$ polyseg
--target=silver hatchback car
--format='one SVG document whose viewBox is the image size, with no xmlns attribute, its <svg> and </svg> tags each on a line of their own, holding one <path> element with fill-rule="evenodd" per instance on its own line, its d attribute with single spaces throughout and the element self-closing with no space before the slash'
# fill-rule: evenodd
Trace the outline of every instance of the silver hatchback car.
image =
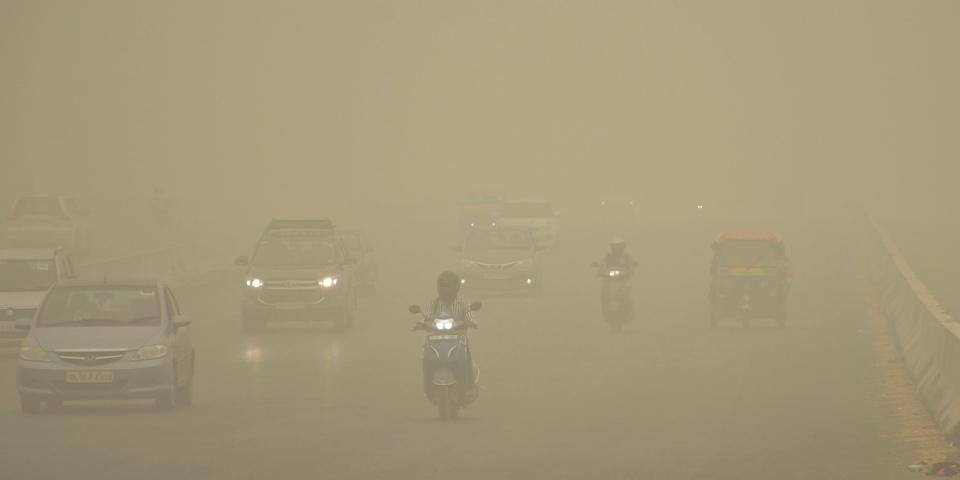
<svg viewBox="0 0 960 480">
<path fill-rule="evenodd" d="M 188 326 L 169 287 L 157 281 L 115 281 L 101 282 L 72 280 L 56 283 L 48 293 L 33 320 L 19 320 L 16 327 L 30 330 L 20 349 L 17 373 L 17 383 L 23 413 L 37 413 L 44 403 L 48 410 L 56 410 L 67 400 L 97 400 L 154 399 L 159 410 L 191 405 L 195 357 Z"/>
</svg>

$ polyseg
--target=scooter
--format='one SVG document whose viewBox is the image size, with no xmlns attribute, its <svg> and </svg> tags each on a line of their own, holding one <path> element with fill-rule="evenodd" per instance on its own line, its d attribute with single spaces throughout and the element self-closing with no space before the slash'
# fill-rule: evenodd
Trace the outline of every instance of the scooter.
<svg viewBox="0 0 960 480">
<path fill-rule="evenodd" d="M 412 314 L 422 314 L 423 320 L 414 325 L 414 329 L 428 332 L 423 349 L 423 360 L 424 376 L 430 375 L 430 381 L 425 388 L 428 399 L 437 406 L 439 415 L 442 420 L 457 418 L 460 409 L 472 403 L 478 396 L 479 369 L 472 365 L 469 342 L 466 332 L 469 328 L 478 328 L 477 324 L 469 320 L 457 320 L 445 313 L 441 313 L 431 318 L 426 315 L 418 305 L 411 305 L 408 310 Z M 483 306 L 480 302 L 473 302 L 469 307 L 470 312 L 478 310 Z"/>
<path fill-rule="evenodd" d="M 636 261 L 629 265 L 612 265 L 593 263 L 593 267 L 598 269 L 598 275 L 601 279 L 601 309 L 605 320 L 610 326 L 613 333 L 621 332 L 624 325 L 634 319 L 634 309 L 632 296 L 631 269 L 636 265 Z"/>
</svg>

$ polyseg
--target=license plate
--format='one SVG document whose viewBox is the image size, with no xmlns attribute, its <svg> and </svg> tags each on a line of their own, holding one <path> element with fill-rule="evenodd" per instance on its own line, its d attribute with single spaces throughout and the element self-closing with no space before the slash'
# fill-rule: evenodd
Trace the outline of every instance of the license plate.
<svg viewBox="0 0 960 480">
<path fill-rule="evenodd" d="M 114 383 L 114 372 L 104 371 L 83 371 L 81 372 L 66 372 L 66 383 L 79 384 L 91 384 Z"/>
</svg>

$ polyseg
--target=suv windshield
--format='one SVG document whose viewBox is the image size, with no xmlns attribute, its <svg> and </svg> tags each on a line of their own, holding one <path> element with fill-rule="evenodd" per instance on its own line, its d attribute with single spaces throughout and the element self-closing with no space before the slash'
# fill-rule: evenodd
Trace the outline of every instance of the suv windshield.
<svg viewBox="0 0 960 480">
<path fill-rule="evenodd" d="M 18 200 L 12 214 L 19 216 L 39 216 L 66 217 L 62 209 L 58 198 L 54 197 L 25 197 Z"/>
<path fill-rule="evenodd" d="M 338 260 L 336 246 L 332 233 L 328 231 L 321 232 L 309 231 L 292 231 L 288 232 L 274 232 L 260 242 L 256 249 L 251 264 L 259 266 L 313 266 L 335 264 Z"/>
<path fill-rule="evenodd" d="M 554 215 L 552 207 L 549 203 L 531 202 L 520 202 L 516 203 L 508 203 L 502 208 L 501 217 L 520 218 L 538 218 L 551 217 Z"/>
<path fill-rule="evenodd" d="M 780 255 L 776 246 L 768 241 L 742 240 L 735 241 L 727 241 L 720 244 L 717 253 L 717 258 L 719 266 L 765 267 L 776 266 Z"/>
<path fill-rule="evenodd" d="M 104 285 L 106 286 L 86 286 L 54 288 L 48 295 L 38 316 L 37 327 L 78 326 L 155 326 L 160 324 L 160 308 L 156 287 L 125 287 Z"/>
<path fill-rule="evenodd" d="M 0 259 L 0 291 L 45 291 L 57 280 L 56 270 L 53 260 L 46 259 L 28 260 L 12 260 Z"/>
<path fill-rule="evenodd" d="M 534 242 L 532 237 L 529 232 L 521 231 L 511 231 L 482 230 L 472 232 L 466 240 L 465 249 L 469 251 L 472 250 L 530 250 L 534 248 Z"/>
</svg>

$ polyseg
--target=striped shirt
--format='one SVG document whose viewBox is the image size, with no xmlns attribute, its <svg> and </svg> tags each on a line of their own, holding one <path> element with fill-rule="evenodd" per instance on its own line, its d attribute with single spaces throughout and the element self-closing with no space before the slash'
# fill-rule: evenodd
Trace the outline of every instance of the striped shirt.
<svg viewBox="0 0 960 480">
<path fill-rule="evenodd" d="M 462 297 L 458 296 L 450 303 L 444 302 L 441 298 L 437 298 L 431 303 L 426 312 L 427 318 L 435 318 L 441 314 L 446 314 L 457 320 L 472 320 L 472 316 L 467 303 Z"/>
</svg>

